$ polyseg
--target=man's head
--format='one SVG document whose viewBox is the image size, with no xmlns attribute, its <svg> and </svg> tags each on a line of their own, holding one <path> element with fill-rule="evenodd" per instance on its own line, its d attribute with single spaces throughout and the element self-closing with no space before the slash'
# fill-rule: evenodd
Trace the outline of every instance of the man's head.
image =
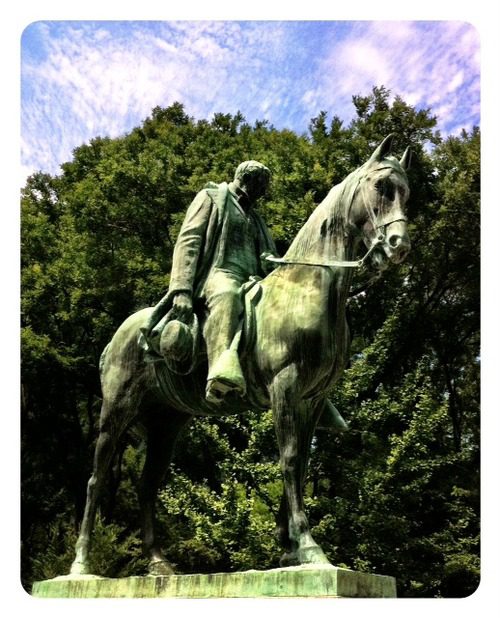
<svg viewBox="0 0 500 618">
<path fill-rule="evenodd" d="M 247 196 L 250 202 L 252 203 L 264 195 L 269 185 L 271 174 L 269 169 L 262 164 L 253 160 L 242 162 L 237 168 L 235 173 L 234 182 Z"/>
</svg>

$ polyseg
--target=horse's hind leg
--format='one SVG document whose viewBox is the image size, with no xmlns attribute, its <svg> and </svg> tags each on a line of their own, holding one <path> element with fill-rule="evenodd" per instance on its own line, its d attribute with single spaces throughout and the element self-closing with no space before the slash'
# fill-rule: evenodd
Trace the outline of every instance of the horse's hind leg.
<svg viewBox="0 0 500 618">
<path fill-rule="evenodd" d="M 275 536 L 281 546 L 289 554 L 292 550 L 292 542 L 290 538 L 288 524 L 288 514 L 287 499 L 285 491 L 283 491 L 281 498 L 279 510 L 276 517 L 276 523 Z"/>
<path fill-rule="evenodd" d="M 76 555 L 71 568 L 71 574 L 89 574 L 89 548 L 97 510 L 103 486 L 120 438 L 125 427 L 113 425 L 111 421 L 116 415 L 104 402 L 102 407 L 100 428 L 94 456 L 93 471 L 87 486 L 87 496 L 84 514 L 76 547 Z"/>
<path fill-rule="evenodd" d="M 280 461 L 284 482 L 284 498 L 281 505 L 278 526 L 279 537 L 286 551 L 280 562 L 282 566 L 291 566 L 305 564 L 329 564 L 328 559 L 312 537 L 304 507 L 303 492 L 306 475 L 311 443 L 317 421 L 321 410 L 300 398 L 297 392 L 298 373 L 295 365 L 290 365 L 275 376 L 270 390 L 275 428 L 280 452 Z"/>
<path fill-rule="evenodd" d="M 155 532 L 155 508 L 158 490 L 164 478 L 172 458 L 176 441 L 180 431 L 191 419 L 189 415 L 172 410 L 159 410 L 147 414 L 143 420 L 147 430 L 147 443 L 146 458 L 140 482 L 139 495 L 143 544 L 144 553 L 149 560 L 149 573 L 153 575 L 164 575 L 173 573 L 173 569 L 164 556 L 158 545 Z"/>
</svg>

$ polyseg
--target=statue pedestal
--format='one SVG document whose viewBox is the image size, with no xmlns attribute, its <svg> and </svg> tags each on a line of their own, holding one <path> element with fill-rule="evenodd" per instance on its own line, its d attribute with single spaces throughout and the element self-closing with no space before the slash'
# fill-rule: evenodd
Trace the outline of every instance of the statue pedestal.
<svg viewBox="0 0 500 618">
<path fill-rule="evenodd" d="M 291 567 L 260 571 L 253 570 L 242 572 L 206 574 L 131 577 L 115 579 L 92 576 L 65 576 L 34 583 L 32 594 L 36 597 L 69 598 L 237 598 L 300 597 L 367 598 L 396 597 L 396 581 L 394 577 L 357 572 L 346 569 L 333 567 L 317 568 Z"/>
</svg>

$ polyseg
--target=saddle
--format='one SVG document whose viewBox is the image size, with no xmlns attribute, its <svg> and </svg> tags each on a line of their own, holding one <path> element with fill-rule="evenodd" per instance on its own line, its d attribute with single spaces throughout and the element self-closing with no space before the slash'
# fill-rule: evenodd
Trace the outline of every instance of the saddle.
<svg viewBox="0 0 500 618">
<path fill-rule="evenodd" d="M 186 324 L 171 317 L 171 310 L 167 313 L 149 333 L 145 329 L 141 329 L 138 342 L 140 347 L 145 351 L 145 362 L 155 363 L 164 362 L 171 371 L 179 375 L 187 375 L 193 372 L 196 367 L 206 355 L 205 344 L 202 337 L 203 319 L 200 310 L 194 312 L 191 324 Z M 262 295 L 262 289 L 259 277 L 253 276 L 239 288 L 245 310 L 231 345 L 231 350 L 236 351 L 239 357 L 251 347 L 255 339 L 255 309 Z"/>
</svg>

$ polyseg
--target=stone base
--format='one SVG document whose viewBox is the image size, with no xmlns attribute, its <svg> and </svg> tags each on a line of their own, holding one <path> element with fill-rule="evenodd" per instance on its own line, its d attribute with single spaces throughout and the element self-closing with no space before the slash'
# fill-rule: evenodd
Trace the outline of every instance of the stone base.
<svg viewBox="0 0 500 618">
<path fill-rule="evenodd" d="M 262 571 L 251 571 L 228 573 L 132 577 L 117 579 L 88 576 L 65 576 L 34 583 L 32 595 L 36 597 L 55 598 L 231 598 L 304 597 L 365 598 L 396 597 L 396 581 L 393 577 L 357 572 L 346 569 L 333 567 L 317 568 L 291 567 Z"/>
</svg>

